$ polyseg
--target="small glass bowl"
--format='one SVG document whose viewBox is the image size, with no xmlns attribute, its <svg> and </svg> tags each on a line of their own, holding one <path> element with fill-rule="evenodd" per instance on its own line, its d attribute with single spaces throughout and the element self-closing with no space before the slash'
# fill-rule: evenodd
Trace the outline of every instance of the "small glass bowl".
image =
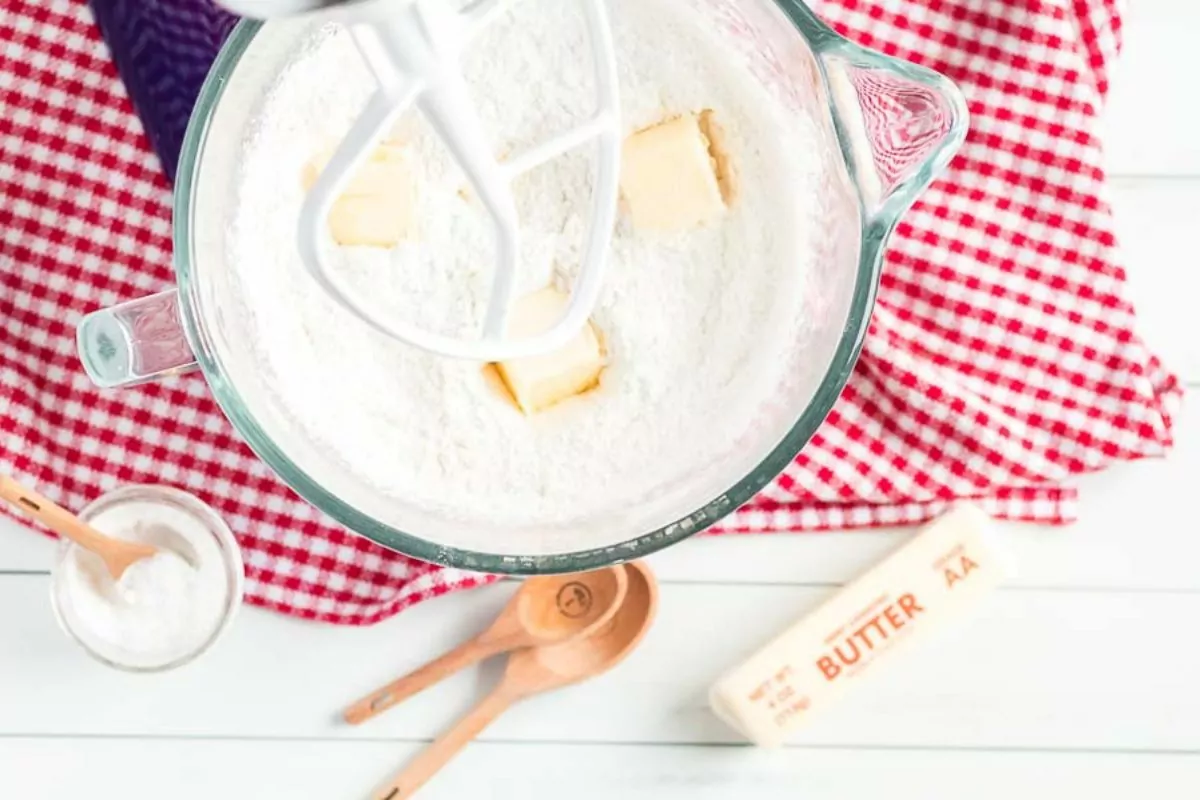
<svg viewBox="0 0 1200 800">
<path fill-rule="evenodd" d="M 103 495 L 77 514 L 86 523 L 114 506 L 131 502 L 156 503 L 170 506 L 189 515 L 201 523 L 211 535 L 222 555 L 227 577 L 228 594 L 220 623 L 209 637 L 190 652 L 162 664 L 124 663 L 92 646 L 71 624 L 70 615 L 64 612 L 66 590 L 62 589 L 59 580 L 67 557 L 79 546 L 67 539 L 61 540 L 52 575 L 51 600 L 55 616 L 62 630 L 93 658 L 110 667 L 130 672 L 145 673 L 163 672 L 183 666 L 208 651 L 230 626 L 241 604 L 244 586 L 244 566 L 239 546 L 229 527 L 215 511 L 201 500 L 179 489 L 157 485 L 129 485 Z"/>
</svg>

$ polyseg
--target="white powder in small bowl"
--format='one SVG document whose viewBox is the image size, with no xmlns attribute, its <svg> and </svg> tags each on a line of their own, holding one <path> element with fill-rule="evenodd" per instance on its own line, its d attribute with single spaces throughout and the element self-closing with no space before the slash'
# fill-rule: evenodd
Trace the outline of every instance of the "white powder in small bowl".
<svg viewBox="0 0 1200 800">
<path fill-rule="evenodd" d="M 326 27 L 305 44 L 265 94 L 244 143 L 226 250 L 247 310 L 226 313 L 227 339 L 253 351 L 256 373 L 265 374 L 289 427 L 377 495 L 454 520 L 520 527 L 608 515 L 666 487 L 684 484 L 697 464 L 720 463 L 746 432 L 792 354 L 813 247 L 810 221 L 820 217 L 814 177 L 823 169 L 812 123 L 787 115 L 718 33 L 690 20 L 685 4 L 661 0 L 612 0 L 626 133 L 682 113 L 711 109 L 725 132 L 724 144 L 739 175 L 738 200 L 717 223 L 670 235 L 643 235 L 623 220 L 615 233 L 603 294 L 592 318 L 605 339 L 610 360 L 597 389 L 528 418 L 489 383 L 479 365 L 440 358 L 382 336 L 335 304 L 306 274 L 294 247 L 305 163 L 344 134 L 375 87 L 346 32 Z M 418 240 L 389 250 L 348 247 L 331 251 L 331 260 L 358 293 L 382 312 L 458 335 L 475 330 L 487 301 L 493 258 L 488 217 L 458 190 L 466 185 L 418 114 L 399 119 L 393 133 L 413 147 L 419 176 Z M 594 105 L 590 54 L 578 4 L 525 0 L 468 47 L 463 66 L 499 156 L 522 151 L 585 118 Z M 567 286 L 580 259 L 591 187 L 588 158 L 583 153 L 551 162 L 515 183 L 525 245 L 521 286 L 529 292 L 552 280 Z"/>
<path fill-rule="evenodd" d="M 109 664 L 135 670 L 155 670 L 180 665 L 208 647 L 229 622 L 241 599 L 241 559 L 231 533 L 203 502 L 167 487 L 129 487 L 103 498 L 80 515 L 89 525 L 113 537 L 154 545 L 160 552 L 129 566 L 119 580 L 114 580 L 100 557 L 72 543 L 64 542 L 64 551 L 54 574 L 53 599 L 62 624 L 85 648 Z"/>
</svg>

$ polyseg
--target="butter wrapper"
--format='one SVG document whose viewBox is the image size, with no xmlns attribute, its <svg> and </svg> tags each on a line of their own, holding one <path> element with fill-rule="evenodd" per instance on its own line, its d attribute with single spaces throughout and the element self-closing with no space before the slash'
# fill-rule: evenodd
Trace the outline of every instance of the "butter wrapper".
<svg viewBox="0 0 1200 800">
<path fill-rule="evenodd" d="M 759 746 L 781 745 L 787 734 L 879 669 L 878 665 L 894 652 L 928 636 L 967 614 L 1009 574 L 1008 562 L 994 542 L 990 519 L 977 507 L 961 504 L 928 526 L 913 539 L 842 590 L 742 664 L 729 671 L 710 690 L 710 704 L 717 715 Z"/>
</svg>

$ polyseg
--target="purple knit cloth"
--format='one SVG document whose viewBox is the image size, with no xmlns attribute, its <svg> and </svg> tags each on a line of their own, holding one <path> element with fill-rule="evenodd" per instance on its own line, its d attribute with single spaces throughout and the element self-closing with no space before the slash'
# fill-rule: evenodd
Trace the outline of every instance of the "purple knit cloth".
<svg viewBox="0 0 1200 800">
<path fill-rule="evenodd" d="M 216 6 L 212 0 L 90 0 L 97 23 L 112 53 L 113 59 L 169 179 L 173 181 L 188 120 L 208 71 L 222 44 L 237 22 L 237 18 Z"/>
</svg>

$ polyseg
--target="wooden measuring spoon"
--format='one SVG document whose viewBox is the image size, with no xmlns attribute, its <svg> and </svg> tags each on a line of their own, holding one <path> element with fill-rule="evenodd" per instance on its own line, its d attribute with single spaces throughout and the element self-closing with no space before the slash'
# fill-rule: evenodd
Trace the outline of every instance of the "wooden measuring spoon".
<svg viewBox="0 0 1200 800">
<path fill-rule="evenodd" d="M 540 576 L 527 579 L 491 627 L 475 638 L 420 668 L 357 701 L 343 712 L 344 719 L 351 724 L 360 724 L 464 668 L 495 655 L 517 649 L 564 642 L 590 633 L 611 619 L 625 596 L 628 579 L 623 567 L 610 567 L 596 571 L 554 576 Z"/>
<path fill-rule="evenodd" d="M 105 535 L 88 525 L 70 512 L 35 492 L 20 485 L 9 476 L 0 474 L 0 496 L 58 534 L 67 538 L 100 557 L 114 580 L 120 580 L 126 569 L 137 561 L 153 556 L 159 551 L 156 547 L 146 544 L 131 542 Z"/>
<path fill-rule="evenodd" d="M 557 689 L 595 677 L 611 669 L 627 657 L 641 640 L 653 621 L 657 606 L 657 587 L 653 575 L 643 563 L 636 562 L 625 566 L 629 580 L 626 596 L 615 616 L 591 635 L 562 644 L 531 648 L 512 653 L 501 683 L 462 720 L 439 738 L 373 796 L 375 800 L 404 800 L 411 797 L 451 759 L 504 711 L 516 702 L 537 694 Z"/>
</svg>

